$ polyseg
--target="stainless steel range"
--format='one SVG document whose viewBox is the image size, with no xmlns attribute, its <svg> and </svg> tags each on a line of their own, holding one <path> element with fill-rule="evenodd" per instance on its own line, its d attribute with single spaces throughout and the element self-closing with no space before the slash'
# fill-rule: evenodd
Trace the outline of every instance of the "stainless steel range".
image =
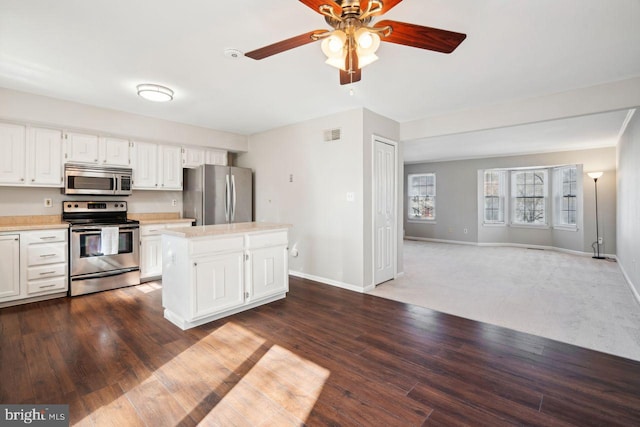
<svg viewBox="0 0 640 427">
<path fill-rule="evenodd" d="M 121 201 L 63 201 L 62 219 L 70 224 L 69 238 L 70 246 L 70 287 L 69 294 L 73 296 L 140 284 L 139 259 L 139 221 L 127 220 L 127 202 Z"/>
</svg>

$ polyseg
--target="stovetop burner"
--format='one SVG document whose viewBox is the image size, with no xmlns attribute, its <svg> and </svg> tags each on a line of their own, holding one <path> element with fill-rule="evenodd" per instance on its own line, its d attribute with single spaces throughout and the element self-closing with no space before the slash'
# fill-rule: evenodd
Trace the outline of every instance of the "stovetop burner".
<svg viewBox="0 0 640 427">
<path fill-rule="evenodd" d="M 68 222 L 73 226 L 82 225 L 126 225 L 139 224 L 139 221 L 127 219 L 127 202 L 123 201 L 63 201 L 62 220 Z"/>
</svg>

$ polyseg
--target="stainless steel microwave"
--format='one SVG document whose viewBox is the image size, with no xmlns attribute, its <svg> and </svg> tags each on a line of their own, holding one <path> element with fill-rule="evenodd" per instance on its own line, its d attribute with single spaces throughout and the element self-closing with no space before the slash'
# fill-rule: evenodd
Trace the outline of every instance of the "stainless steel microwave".
<svg viewBox="0 0 640 427">
<path fill-rule="evenodd" d="M 107 167 L 88 165 L 67 163 L 65 166 L 65 181 L 64 194 L 89 195 L 130 195 L 132 192 L 132 169 L 127 168 Z"/>
</svg>

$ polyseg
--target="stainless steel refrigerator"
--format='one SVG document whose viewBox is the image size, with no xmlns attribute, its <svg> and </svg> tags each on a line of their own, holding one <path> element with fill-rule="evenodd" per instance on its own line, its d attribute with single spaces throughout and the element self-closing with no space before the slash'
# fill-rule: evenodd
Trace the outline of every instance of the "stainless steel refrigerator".
<svg viewBox="0 0 640 427">
<path fill-rule="evenodd" d="M 210 165 L 206 165 L 193 169 L 184 169 L 183 184 L 183 217 L 196 219 L 196 225 L 203 225 L 248 222 L 252 221 L 252 201 L 253 197 L 252 190 L 253 186 L 251 169 L 237 167 Z"/>
</svg>

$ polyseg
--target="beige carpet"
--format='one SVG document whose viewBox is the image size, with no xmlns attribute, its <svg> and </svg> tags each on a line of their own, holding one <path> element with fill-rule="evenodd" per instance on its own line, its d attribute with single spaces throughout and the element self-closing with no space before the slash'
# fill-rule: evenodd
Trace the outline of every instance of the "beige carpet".
<svg viewBox="0 0 640 427">
<path fill-rule="evenodd" d="M 430 308 L 439 311 L 528 333 L 640 361 L 640 306 L 635 299 L 616 262 L 611 260 L 595 260 L 589 257 L 568 254 L 555 251 L 500 247 L 482 247 L 441 243 L 404 241 L 404 275 L 396 280 L 381 284 L 369 294 Z"/>
</svg>

